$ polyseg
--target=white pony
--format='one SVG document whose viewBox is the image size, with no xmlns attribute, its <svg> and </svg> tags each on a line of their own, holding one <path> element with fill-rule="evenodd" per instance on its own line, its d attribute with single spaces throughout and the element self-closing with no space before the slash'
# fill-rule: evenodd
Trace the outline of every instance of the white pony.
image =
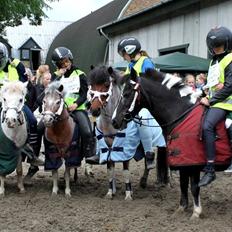
<svg viewBox="0 0 232 232">
<path fill-rule="evenodd" d="M 4 184 L 5 176 L 11 173 L 16 169 L 18 183 L 17 185 L 21 194 L 25 192 L 22 175 L 23 175 L 22 165 L 21 148 L 25 145 L 27 138 L 27 129 L 25 117 L 22 109 L 24 105 L 26 93 L 26 87 L 27 83 L 18 82 L 6 82 L 2 87 L 0 93 L 1 104 L 2 104 L 0 119 L 0 144 L 1 142 L 0 151 L 0 196 L 4 196 L 5 192 Z"/>
</svg>

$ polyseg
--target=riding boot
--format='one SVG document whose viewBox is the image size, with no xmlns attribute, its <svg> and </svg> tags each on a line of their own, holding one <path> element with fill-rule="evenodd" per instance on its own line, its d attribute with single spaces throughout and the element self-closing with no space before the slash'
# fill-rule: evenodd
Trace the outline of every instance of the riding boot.
<svg viewBox="0 0 232 232">
<path fill-rule="evenodd" d="M 146 152 L 145 156 L 146 158 L 146 162 L 147 168 L 148 170 L 156 168 L 155 167 L 155 163 L 154 159 L 155 157 L 155 153 L 153 152 Z"/>
<path fill-rule="evenodd" d="M 204 169 L 205 173 L 201 179 L 198 184 L 198 187 L 202 187 L 207 185 L 209 184 L 216 179 L 215 169 L 214 167 L 214 163 L 209 163 L 209 161 Z"/>
<path fill-rule="evenodd" d="M 94 137 L 90 139 L 89 138 L 89 142 L 82 145 L 84 146 L 83 151 L 85 155 L 85 159 L 86 163 L 93 164 L 99 164 L 99 157 L 100 156 L 96 155 L 96 140 Z"/>
</svg>

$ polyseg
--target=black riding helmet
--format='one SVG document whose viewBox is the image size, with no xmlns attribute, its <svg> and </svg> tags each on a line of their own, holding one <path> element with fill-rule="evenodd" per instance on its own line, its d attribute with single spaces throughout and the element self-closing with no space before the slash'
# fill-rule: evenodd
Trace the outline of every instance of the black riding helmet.
<svg viewBox="0 0 232 232">
<path fill-rule="evenodd" d="M 0 42 L 0 70 L 3 70 L 5 67 L 8 61 L 8 51 L 6 47 L 3 43 Z"/>
<path fill-rule="evenodd" d="M 59 66 L 60 62 L 64 59 L 66 58 L 70 60 L 71 61 L 73 60 L 73 56 L 71 51 L 68 48 L 64 47 L 59 47 L 55 49 L 52 54 L 52 62 L 57 66 Z"/>
<path fill-rule="evenodd" d="M 128 38 L 123 38 L 118 44 L 118 52 L 122 57 L 125 53 L 132 57 L 136 55 L 141 49 L 141 45 L 139 41 L 136 38 L 132 37 L 126 37 Z"/>
<path fill-rule="evenodd" d="M 213 48 L 219 47 L 223 45 L 224 45 L 224 53 L 227 53 L 232 50 L 232 33 L 228 28 L 224 27 L 218 27 L 211 29 L 207 35 L 206 40 L 207 45 L 209 52 L 213 55 L 215 55 Z"/>
</svg>

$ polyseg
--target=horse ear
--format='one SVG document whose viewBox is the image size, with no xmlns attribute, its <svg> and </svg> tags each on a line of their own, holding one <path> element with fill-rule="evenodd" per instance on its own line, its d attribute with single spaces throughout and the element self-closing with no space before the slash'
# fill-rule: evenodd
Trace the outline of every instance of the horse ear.
<svg viewBox="0 0 232 232">
<path fill-rule="evenodd" d="M 109 67 L 108 68 L 108 72 L 110 75 L 111 76 L 114 72 L 113 68 L 111 66 Z"/>
<path fill-rule="evenodd" d="M 137 78 L 137 73 L 134 68 L 131 68 L 131 70 L 130 74 L 131 80 L 136 82 Z"/>
<path fill-rule="evenodd" d="M 58 91 L 61 92 L 63 91 L 64 87 L 62 84 L 58 87 Z"/>
<path fill-rule="evenodd" d="M 93 65 L 92 65 L 90 66 L 90 70 L 92 70 L 96 67 Z"/>
</svg>

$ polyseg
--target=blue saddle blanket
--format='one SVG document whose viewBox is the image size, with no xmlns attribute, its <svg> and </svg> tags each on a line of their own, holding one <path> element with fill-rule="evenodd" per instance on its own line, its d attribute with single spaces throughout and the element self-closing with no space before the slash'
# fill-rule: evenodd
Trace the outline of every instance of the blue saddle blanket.
<svg viewBox="0 0 232 232">
<path fill-rule="evenodd" d="M 104 163 L 107 161 L 111 160 L 115 162 L 120 162 L 129 160 L 134 157 L 137 161 L 144 157 L 144 152 L 141 152 L 141 148 L 140 144 L 141 136 L 142 136 L 139 130 L 140 124 L 132 121 L 127 124 L 127 128 L 123 130 L 117 132 L 114 136 L 112 147 L 108 147 L 105 141 L 103 132 L 96 127 L 95 131 L 97 139 L 97 145 L 96 154 L 100 156 L 100 163 Z M 166 145 L 162 132 L 161 128 L 157 129 L 159 127 L 147 127 L 144 129 L 148 130 L 152 139 L 152 147 L 160 146 L 161 147 L 165 147 Z M 154 126 L 159 124 L 154 120 L 150 120 L 149 126 Z M 146 116 L 152 117 L 150 114 Z M 145 148 L 144 146 L 144 150 L 146 150 Z M 136 158 L 135 156 L 136 153 Z"/>
</svg>

